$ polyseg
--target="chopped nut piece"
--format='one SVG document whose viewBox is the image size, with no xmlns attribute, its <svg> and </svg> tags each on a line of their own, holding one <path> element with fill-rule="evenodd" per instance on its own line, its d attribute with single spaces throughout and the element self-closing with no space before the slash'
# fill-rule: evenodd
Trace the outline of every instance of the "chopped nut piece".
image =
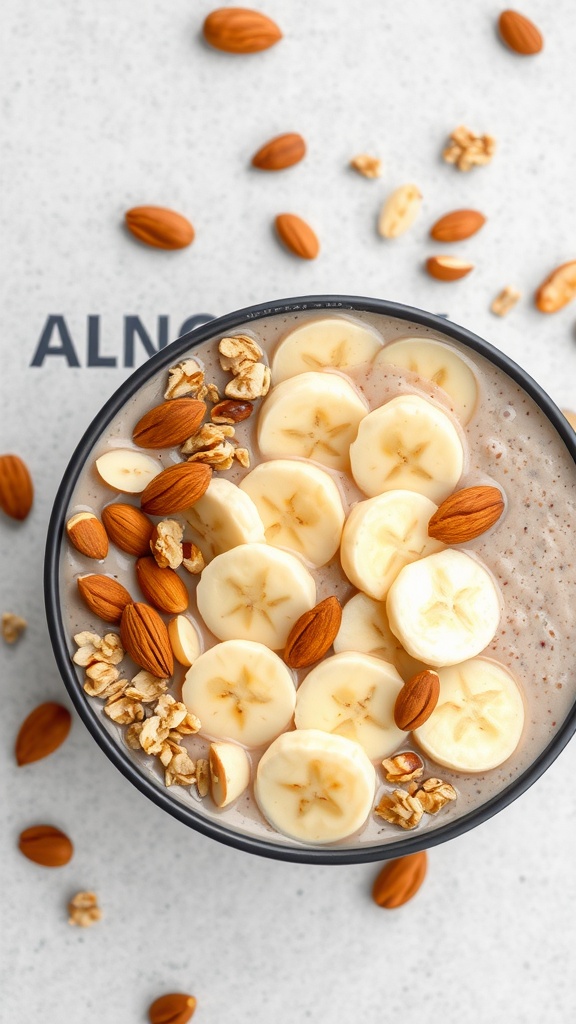
<svg viewBox="0 0 576 1024">
<path fill-rule="evenodd" d="M 172 755 L 169 761 L 165 766 L 165 785 L 168 787 L 172 785 L 179 785 L 184 786 L 194 784 L 196 777 L 195 770 L 196 766 L 189 756 L 185 748 L 175 744 L 172 749 Z"/>
<path fill-rule="evenodd" d="M 196 782 L 198 793 L 201 798 L 205 797 L 208 793 L 209 789 L 209 761 L 205 758 L 199 758 L 196 763 Z"/>
<path fill-rule="evenodd" d="M 72 925 L 83 927 L 89 927 L 101 919 L 102 913 L 98 905 L 96 893 L 91 892 L 79 892 L 69 901 L 68 908 L 69 918 L 68 923 Z"/>
<path fill-rule="evenodd" d="M 249 449 L 240 447 L 234 450 L 234 456 L 240 464 L 245 468 L 250 468 L 250 458 Z"/>
<path fill-rule="evenodd" d="M 226 470 L 230 469 L 233 463 L 235 450 L 232 444 L 228 441 L 224 441 L 207 451 L 199 451 L 189 457 L 188 461 L 201 463 L 210 466 L 215 470 Z"/>
<path fill-rule="evenodd" d="M 129 725 L 136 721 L 141 721 L 144 717 L 144 709 L 142 704 L 124 696 L 118 698 L 110 697 L 104 708 L 104 713 L 119 725 Z"/>
<path fill-rule="evenodd" d="M 7 643 L 12 644 L 16 642 L 25 630 L 28 622 L 23 618 L 13 613 L 7 612 L 2 614 L 2 634 L 4 639 Z"/>
<path fill-rule="evenodd" d="M 138 700 L 144 703 L 150 703 L 156 700 L 166 692 L 167 686 L 167 680 L 153 676 L 152 674 L 145 670 L 141 670 L 132 680 L 125 690 L 125 695 L 134 700 Z"/>
<path fill-rule="evenodd" d="M 521 294 L 518 290 L 511 286 L 506 286 L 494 299 L 490 307 L 491 311 L 496 315 L 503 317 L 509 313 L 519 300 L 521 298 Z"/>
<path fill-rule="evenodd" d="M 116 679 L 112 678 L 108 683 L 101 679 L 96 681 L 86 678 L 83 687 L 88 696 L 106 700 L 122 695 L 127 682 L 125 678 Z"/>
<path fill-rule="evenodd" d="M 167 740 L 170 730 L 162 721 L 159 715 L 154 715 L 144 721 L 139 734 L 139 739 L 140 745 L 147 754 L 158 755 L 161 753 L 164 742 Z"/>
<path fill-rule="evenodd" d="M 220 401 L 220 397 L 218 389 L 215 383 L 208 383 L 206 386 L 206 395 L 202 397 L 207 397 L 211 403 L 217 403 Z"/>
<path fill-rule="evenodd" d="M 119 635 L 110 632 L 103 637 L 96 634 L 85 631 L 75 635 L 74 639 L 79 648 L 73 657 L 74 663 L 82 667 L 87 667 L 98 662 L 103 662 L 109 665 L 116 665 L 122 661 L 124 654 Z"/>
<path fill-rule="evenodd" d="M 235 437 L 235 430 L 233 426 L 223 424 L 211 423 L 205 423 L 196 434 L 186 440 L 181 448 L 182 455 L 190 455 L 200 452 L 213 450 L 227 439 Z"/>
<path fill-rule="evenodd" d="M 358 154 L 350 160 L 350 166 L 360 174 L 367 178 L 374 179 L 380 177 L 382 172 L 382 165 L 381 160 L 368 154 Z"/>
<path fill-rule="evenodd" d="M 245 400 L 252 400 L 266 395 L 270 387 L 270 368 L 263 363 L 257 362 L 251 364 L 226 385 L 225 392 L 227 397 Z"/>
<path fill-rule="evenodd" d="M 385 771 L 385 777 L 388 781 L 395 782 L 406 782 L 419 777 L 423 774 L 424 768 L 423 762 L 419 755 L 412 751 L 408 751 L 395 755 L 394 757 L 383 760 L 382 765 Z"/>
<path fill-rule="evenodd" d="M 169 730 L 178 729 L 183 734 L 189 734 L 197 732 L 201 726 L 199 719 L 194 715 L 189 712 L 185 704 L 177 701 L 170 694 L 165 694 L 159 700 L 154 713 L 161 718 L 162 724 L 167 726 Z"/>
<path fill-rule="evenodd" d="M 176 570 L 181 564 L 183 559 L 182 548 L 183 526 L 175 520 L 167 519 L 157 524 L 151 536 L 150 545 L 151 550 L 157 564 L 161 568 L 169 567 Z"/>
<path fill-rule="evenodd" d="M 479 136 L 465 126 L 460 126 L 451 133 L 450 142 L 443 152 L 443 157 L 446 162 L 454 164 L 462 171 L 468 171 L 473 167 L 488 164 L 493 157 L 496 147 L 496 141 L 491 135 L 485 135 Z"/>
<path fill-rule="evenodd" d="M 395 789 L 392 794 L 384 794 L 375 809 L 376 814 L 392 824 L 396 824 L 407 830 L 415 827 L 421 820 L 423 813 L 423 808 L 419 799 L 403 790 Z"/>
<path fill-rule="evenodd" d="M 418 800 L 426 813 L 435 814 L 448 802 L 456 799 L 457 795 L 456 791 L 452 785 L 436 778 L 430 778 L 423 783 L 421 788 L 416 791 L 414 798 Z"/>
<path fill-rule="evenodd" d="M 192 395 L 195 397 L 200 398 L 199 392 L 204 388 L 204 373 L 195 359 L 188 359 L 169 369 L 169 377 L 167 387 L 163 397 L 167 399 L 179 398 L 185 395 Z"/>
<path fill-rule="evenodd" d="M 205 562 L 204 557 L 200 549 L 194 544 L 190 542 L 183 542 L 183 560 L 182 565 L 187 571 L 193 574 L 197 574 L 201 573 L 205 566 Z"/>
<path fill-rule="evenodd" d="M 129 726 L 125 734 L 125 743 L 132 749 L 137 750 L 141 750 L 140 735 L 145 722 L 135 722 Z"/>
<path fill-rule="evenodd" d="M 84 688 L 90 696 L 107 697 L 108 693 L 105 692 L 110 686 L 118 681 L 120 673 L 117 668 L 104 662 L 96 662 L 89 665 L 86 669 L 86 678 Z"/>
<path fill-rule="evenodd" d="M 252 402 L 236 400 L 223 400 L 213 407 L 211 411 L 211 421 L 218 424 L 235 424 L 249 418 L 253 411 L 253 407 Z"/>
<path fill-rule="evenodd" d="M 262 350 L 254 340 L 248 336 L 240 335 L 239 336 L 222 338 L 219 343 L 220 362 L 221 368 L 225 371 L 229 371 L 236 375 L 244 371 L 250 364 L 258 362 L 263 354 Z"/>
</svg>

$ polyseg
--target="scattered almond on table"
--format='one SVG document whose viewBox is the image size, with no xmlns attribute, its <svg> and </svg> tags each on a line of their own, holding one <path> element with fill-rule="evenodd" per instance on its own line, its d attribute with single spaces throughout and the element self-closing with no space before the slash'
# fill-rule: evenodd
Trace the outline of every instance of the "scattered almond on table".
<svg viewBox="0 0 576 1024">
<path fill-rule="evenodd" d="M 448 256 L 434 256 L 428 258 L 425 265 L 427 271 L 429 275 L 439 280 L 448 282 L 458 280 L 470 273 L 474 269 L 474 265 L 468 261 L 454 257 Z"/>
<path fill-rule="evenodd" d="M 151 1004 L 148 1010 L 148 1017 L 151 1024 L 187 1024 L 196 1009 L 197 1001 L 194 996 L 184 993 L 169 993 L 158 998 Z"/>
<path fill-rule="evenodd" d="M 423 883 L 427 870 L 427 854 L 425 850 L 390 862 L 385 865 L 375 879 L 372 892 L 373 899 L 380 906 L 387 909 L 394 909 L 404 904 L 414 897 Z"/>
<path fill-rule="evenodd" d="M 406 184 L 396 189 L 385 202 L 381 210 L 378 221 L 378 231 L 381 236 L 387 239 L 394 239 L 405 233 L 412 225 L 420 212 L 422 201 L 422 194 L 417 186 L 413 184 Z"/>
<path fill-rule="evenodd" d="M 555 268 L 538 289 L 535 296 L 535 305 L 541 312 L 548 313 L 556 312 L 572 301 L 576 296 L 576 260 L 572 260 Z"/>
<path fill-rule="evenodd" d="M 523 56 L 534 55 L 543 50 L 544 42 L 542 34 L 533 22 L 525 16 L 515 10 L 507 9 L 500 14 L 498 22 L 498 31 L 503 42 L 516 53 Z"/>
<path fill-rule="evenodd" d="M 306 260 L 313 260 L 318 256 L 320 249 L 320 243 L 314 231 L 307 222 L 295 214 L 291 213 L 278 214 L 275 220 L 276 231 L 280 240 L 293 255 Z"/>
<path fill-rule="evenodd" d="M 69 862 L 73 855 L 73 844 L 66 834 L 54 826 L 46 825 L 37 825 L 25 829 L 20 835 L 18 844 L 21 852 L 30 860 L 42 866 L 49 867 L 58 867 L 63 866 Z"/>
<path fill-rule="evenodd" d="M 173 250 L 184 248 L 190 245 L 194 239 L 195 235 L 194 229 L 189 220 L 182 215 L 170 209 L 154 206 L 139 206 L 128 210 L 125 215 L 126 226 L 133 236 L 146 245 L 160 249 Z"/>
<path fill-rule="evenodd" d="M 26 519 L 29 514 L 33 504 L 34 490 L 31 475 L 25 463 L 18 455 L 12 454 L 0 455 L 0 507 L 4 513 L 10 517 L 20 521 Z"/>
<path fill-rule="evenodd" d="M 46 702 L 36 707 L 26 718 L 20 727 L 15 744 L 15 753 L 17 764 L 21 766 L 35 762 L 42 759 L 51 754 L 60 747 L 67 737 L 71 727 L 71 715 L 67 708 L 56 702 Z"/>
<path fill-rule="evenodd" d="M 207 43 L 216 49 L 235 54 L 251 54 L 268 49 L 281 40 L 282 32 L 276 23 L 262 12 L 240 7 L 228 7 L 215 10 L 206 17 L 203 27 L 203 34 Z"/>
<path fill-rule="evenodd" d="M 464 240 L 478 232 L 486 222 L 485 216 L 478 211 L 471 209 L 458 209 L 446 214 L 434 223 L 430 231 L 431 237 L 438 241 L 448 243 Z"/>
<path fill-rule="evenodd" d="M 297 133 L 286 133 L 272 139 L 262 146 L 254 155 L 251 162 L 254 167 L 266 171 L 277 171 L 289 168 L 302 161 L 306 153 L 306 144 L 302 136 Z"/>
</svg>

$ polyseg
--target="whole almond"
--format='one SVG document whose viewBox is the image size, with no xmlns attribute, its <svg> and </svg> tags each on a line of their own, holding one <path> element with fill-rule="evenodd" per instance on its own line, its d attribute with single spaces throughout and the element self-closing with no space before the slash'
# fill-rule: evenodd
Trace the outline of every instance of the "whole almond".
<svg viewBox="0 0 576 1024">
<path fill-rule="evenodd" d="M 108 553 L 108 538 L 105 528 L 95 515 L 89 512 L 80 512 L 71 517 L 66 524 L 66 532 L 71 543 L 79 552 L 92 559 L 101 560 L 105 559 Z"/>
<path fill-rule="evenodd" d="M 139 558 L 136 564 L 136 576 L 140 587 L 147 600 L 161 611 L 171 614 L 177 614 L 187 610 L 189 602 L 189 595 L 185 584 L 178 574 L 170 567 L 160 568 L 154 558 L 149 556 Z"/>
<path fill-rule="evenodd" d="M 184 511 L 192 506 L 207 490 L 212 474 L 211 467 L 199 462 L 185 462 L 168 467 L 150 481 L 141 496 L 141 505 L 144 512 L 156 516 L 165 516 Z"/>
<path fill-rule="evenodd" d="M 479 231 L 486 221 L 484 215 L 477 211 L 470 209 L 459 209 L 446 214 L 437 221 L 430 230 L 431 237 L 438 241 L 449 243 L 466 239 Z"/>
<path fill-rule="evenodd" d="M 464 277 L 473 270 L 473 264 L 457 258 L 449 256 L 435 256 L 429 258 L 426 262 L 426 269 L 430 276 L 443 281 L 454 281 Z"/>
<path fill-rule="evenodd" d="M 4 513 L 12 518 L 22 521 L 27 517 L 32 507 L 34 492 L 31 476 L 25 463 L 18 455 L 10 454 L 0 455 L 0 507 Z"/>
<path fill-rule="evenodd" d="M 102 519 L 110 540 L 122 550 L 137 557 L 146 554 L 150 549 L 150 540 L 154 527 L 152 523 L 144 513 L 133 505 L 118 503 L 106 506 L 102 511 Z"/>
<path fill-rule="evenodd" d="M 191 398 L 182 397 L 177 399 L 164 402 L 147 412 L 138 422 L 133 431 L 133 440 L 140 447 L 149 449 L 156 448 L 164 448 L 179 445 L 197 432 L 206 413 L 206 406 L 204 402 Z"/>
<path fill-rule="evenodd" d="M 446 544 L 460 544 L 465 543 L 481 535 L 495 524 L 503 513 L 504 503 L 502 492 L 495 486 L 483 485 L 461 489 L 455 492 L 442 502 L 430 519 L 428 526 L 429 536 Z"/>
<path fill-rule="evenodd" d="M 298 216 L 291 213 L 278 214 L 274 221 L 277 233 L 281 241 L 292 254 L 302 259 L 312 260 L 318 256 L 320 249 L 319 241 L 315 233 L 308 223 Z"/>
<path fill-rule="evenodd" d="M 169 678 L 173 673 L 173 656 L 167 628 L 157 611 L 144 603 L 136 602 L 126 606 L 121 618 L 120 631 L 122 646 L 137 664 L 158 678 Z"/>
<path fill-rule="evenodd" d="M 508 47 L 520 55 L 534 55 L 543 49 L 544 41 L 541 33 L 534 23 L 522 14 L 508 8 L 499 15 L 498 27 L 501 38 Z"/>
<path fill-rule="evenodd" d="M 427 721 L 437 704 L 440 690 L 439 677 L 437 672 L 426 670 L 409 679 L 401 689 L 396 699 L 394 710 L 394 718 L 396 726 L 402 730 L 408 732 L 418 728 Z"/>
<path fill-rule="evenodd" d="M 77 578 L 77 583 L 80 594 L 90 610 L 105 622 L 114 624 L 120 621 L 124 608 L 132 602 L 129 592 L 116 580 L 109 576 L 93 574 Z"/>
<path fill-rule="evenodd" d="M 375 880 L 372 893 L 374 901 L 383 908 L 394 909 L 406 903 L 417 893 L 423 882 L 427 871 L 427 854 L 425 850 L 390 862 L 380 871 Z"/>
<path fill-rule="evenodd" d="M 49 825 L 37 825 L 24 830 L 20 835 L 18 844 L 20 851 L 30 860 L 45 867 L 57 867 L 65 865 L 71 860 L 73 853 L 73 845 L 70 839 L 61 830 Z"/>
<path fill-rule="evenodd" d="M 378 233 L 389 240 L 400 236 L 413 224 L 421 208 L 422 194 L 416 185 L 408 184 L 399 187 L 390 195 L 383 205 L 378 222 Z"/>
<path fill-rule="evenodd" d="M 301 615 L 290 631 L 284 651 L 284 660 L 289 667 L 297 669 L 306 667 L 321 659 L 331 647 L 340 627 L 342 614 L 342 610 L 339 602 L 335 596 L 331 596 L 318 603 L 315 607 Z"/>
<path fill-rule="evenodd" d="M 15 755 L 18 766 L 22 766 L 42 759 L 54 752 L 65 741 L 71 726 L 71 715 L 67 708 L 55 702 L 45 702 L 34 709 L 21 724 L 15 743 Z"/>
<path fill-rule="evenodd" d="M 192 224 L 182 215 L 172 210 L 166 208 L 153 206 L 139 206 L 128 210 L 125 215 L 125 222 L 128 229 L 138 240 L 152 247 L 170 250 L 180 249 L 188 246 L 192 243 L 195 233 Z"/>
<path fill-rule="evenodd" d="M 212 422 L 232 425 L 242 421 L 250 417 L 254 407 L 252 402 L 233 399 L 226 399 L 213 406 L 210 416 Z"/>
<path fill-rule="evenodd" d="M 214 48 L 230 53 L 245 54 L 257 52 L 267 49 L 277 43 L 282 37 L 282 33 L 275 21 L 258 11 L 239 7 L 219 8 L 210 13 L 204 21 L 203 30 L 204 38 Z"/>
<path fill-rule="evenodd" d="M 149 1007 L 148 1013 L 150 1024 L 186 1024 L 191 1018 L 196 1008 L 197 1002 L 193 996 L 183 993 L 170 993 L 156 999 Z"/>
<path fill-rule="evenodd" d="M 306 153 L 306 144 L 302 136 L 297 133 L 287 133 L 273 138 L 261 147 L 254 155 L 252 159 L 252 165 L 260 170 L 271 171 L 283 170 L 296 164 L 302 160 Z"/>
<path fill-rule="evenodd" d="M 576 297 L 576 260 L 565 263 L 556 268 L 547 278 L 536 292 L 535 301 L 536 306 L 541 312 L 553 313 L 561 309 Z"/>
</svg>

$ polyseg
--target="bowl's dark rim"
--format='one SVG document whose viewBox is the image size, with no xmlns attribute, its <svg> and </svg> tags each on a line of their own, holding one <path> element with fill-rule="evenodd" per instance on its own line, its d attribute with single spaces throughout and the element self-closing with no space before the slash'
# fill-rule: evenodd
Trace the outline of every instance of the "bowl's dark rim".
<svg viewBox="0 0 576 1024">
<path fill-rule="evenodd" d="M 276 843 L 246 835 L 204 818 L 195 810 L 175 801 L 134 765 L 102 724 L 87 700 L 71 663 L 59 602 L 59 562 L 66 515 L 72 493 L 87 456 L 103 430 L 130 397 L 157 371 L 172 364 L 193 347 L 215 335 L 227 333 L 252 320 L 307 310 L 366 311 L 410 321 L 440 332 L 484 356 L 510 376 L 540 407 L 552 423 L 576 464 L 576 438 L 564 416 L 546 393 L 518 364 L 480 337 L 444 318 L 392 301 L 354 296 L 305 296 L 251 306 L 206 323 L 181 337 L 157 353 L 131 375 L 110 398 L 87 429 L 72 456 L 56 496 L 47 534 L 44 579 L 45 604 L 49 630 L 57 664 L 71 699 L 80 717 L 104 752 L 121 772 L 143 793 L 164 810 L 201 833 L 233 847 L 274 859 L 315 864 L 356 863 L 384 860 L 420 851 L 456 837 L 483 822 L 515 800 L 550 766 L 576 730 L 576 703 L 554 737 L 532 766 L 496 796 L 454 822 L 420 834 L 404 835 L 397 841 L 380 846 L 330 848 L 300 847 Z"/>
</svg>

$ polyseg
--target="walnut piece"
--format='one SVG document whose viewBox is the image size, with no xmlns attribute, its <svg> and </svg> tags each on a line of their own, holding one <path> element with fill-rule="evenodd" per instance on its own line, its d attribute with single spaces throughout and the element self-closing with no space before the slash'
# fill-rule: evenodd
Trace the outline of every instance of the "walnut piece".
<svg viewBox="0 0 576 1024">
<path fill-rule="evenodd" d="M 2 614 L 2 635 L 7 644 L 14 644 L 20 637 L 26 628 L 28 621 L 12 612 L 6 612 Z"/>
<path fill-rule="evenodd" d="M 209 761 L 205 758 L 199 758 L 196 763 L 196 784 L 199 796 L 202 798 L 208 794 L 209 788 Z"/>
<path fill-rule="evenodd" d="M 161 568 L 169 567 L 176 570 L 181 564 L 183 559 L 182 548 L 183 526 L 175 520 L 167 519 L 158 523 L 154 529 L 150 542 L 150 547 L 157 565 Z"/>
<path fill-rule="evenodd" d="M 251 337 L 243 335 L 232 337 L 224 337 L 219 341 L 220 364 L 223 371 L 229 371 L 236 375 L 244 371 L 250 364 L 257 363 L 263 354 L 262 350 Z"/>
<path fill-rule="evenodd" d="M 418 800 L 426 813 L 433 814 L 437 813 L 445 804 L 457 798 L 457 793 L 452 785 L 436 778 L 431 778 L 423 782 L 421 788 L 414 793 L 414 798 Z"/>
<path fill-rule="evenodd" d="M 496 140 L 491 136 L 486 134 L 481 136 L 477 135 L 470 129 L 465 126 L 460 126 L 451 133 L 449 145 L 443 150 L 443 157 L 446 162 L 456 165 L 459 170 L 467 172 L 473 167 L 487 164 L 491 161 L 496 149 Z"/>
<path fill-rule="evenodd" d="M 72 658 L 73 662 L 82 667 L 87 667 L 98 662 L 102 662 L 109 665 L 116 665 L 122 661 L 124 654 L 119 635 L 110 633 L 102 637 L 94 633 L 85 631 L 75 635 L 74 640 L 79 648 Z"/>
<path fill-rule="evenodd" d="M 239 447 L 234 450 L 234 456 L 240 464 L 242 466 L 245 468 L 250 468 L 250 456 L 248 448 Z"/>
<path fill-rule="evenodd" d="M 195 359 L 188 359 L 169 369 L 169 375 L 167 387 L 163 397 L 167 399 L 179 398 L 185 395 L 192 395 L 199 398 L 199 393 L 204 387 L 204 373 L 199 364 Z"/>
<path fill-rule="evenodd" d="M 234 426 L 224 424 L 212 423 L 205 423 L 196 434 L 186 440 L 181 447 L 181 454 L 189 456 L 199 452 L 204 452 L 213 450 L 230 438 L 235 438 L 235 430 Z"/>
<path fill-rule="evenodd" d="M 182 564 L 185 569 L 192 574 L 197 574 L 201 573 L 205 566 L 205 561 L 201 550 L 193 542 L 183 542 L 183 560 Z"/>
<path fill-rule="evenodd" d="M 390 823 L 398 825 L 406 830 L 416 827 L 422 818 L 423 808 L 419 799 L 403 790 L 395 789 L 392 794 L 384 794 L 375 808 L 375 813 Z"/>
<path fill-rule="evenodd" d="M 493 301 L 490 307 L 491 311 L 496 315 L 502 317 L 506 316 L 517 303 L 521 297 L 521 292 L 509 285 L 502 289 Z"/>
<path fill-rule="evenodd" d="M 377 158 L 368 154 L 358 154 L 350 160 L 350 166 L 360 174 L 367 178 L 374 179 L 380 177 L 382 173 L 382 162 Z"/>
<path fill-rule="evenodd" d="M 145 703 L 151 703 L 158 700 L 166 691 L 167 687 L 167 680 L 154 676 L 146 670 L 142 670 L 132 679 L 130 684 L 126 686 L 125 695 L 130 698 Z"/>
<path fill-rule="evenodd" d="M 69 901 L 68 908 L 69 917 L 68 924 L 81 927 L 89 927 L 101 919 L 102 912 L 97 903 L 97 895 L 93 892 L 79 892 Z"/>
<path fill-rule="evenodd" d="M 257 398 L 265 396 L 268 392 L 270 387 L 270 368 L 259 361 L 248 365 L 225 386 L 225 395 L 230 398 L 252 401 Z"/>
<path fill-rule="evenodd" d="M 188 461 L 201 463 L 210 466 L 215 470 L 224 471 L 230 469 L 233 463 L 235 450 L 232 444 L 228 441 L 224 441 L 214 447 L 206 451 L 198 451 L 189 457 Z"/>
<path fill-rule="evenodd" d="M 385 773 L 385 777 L 388 781 L 395 782 L 406 782 L 418 778 L 423 774 L 424 768 L 423 762 L 419 755 L 412 751 L 408 751 L 395 755 L 394 757 L 385 759 L 382 763 Z"/>
<path fill-rule="evenodd" d="M 168 787 L 172 785 L 188 786 L 194 784 L 196 777 L 196 767 L 183 746 L 174 743 L 169 746 L 171 753 L 171 757 L 167 763 L 163 761 L 165 769 L 165 785 Z"/>
<path fill-rule="evenodd" d="M 116 696 L 111 696 L 104 707 L 104 713 L 113 720 L 116 724 L 123 725 L 129 725 L 144 718 L 144 709 L 142 704 L 122 695 Z"/>
<path fill-rule="evenodd" d="M 117 692 L 116 684 L 120 681 L 122 690 L 127 680 L 119 680 L 120 672 L 116 667 L 105 662 L 95 662 L 86 667 L 86 677 L 84 685 L 85 692 L 90 696 L 95 696 L 104 699 Z"/>
</svg>

